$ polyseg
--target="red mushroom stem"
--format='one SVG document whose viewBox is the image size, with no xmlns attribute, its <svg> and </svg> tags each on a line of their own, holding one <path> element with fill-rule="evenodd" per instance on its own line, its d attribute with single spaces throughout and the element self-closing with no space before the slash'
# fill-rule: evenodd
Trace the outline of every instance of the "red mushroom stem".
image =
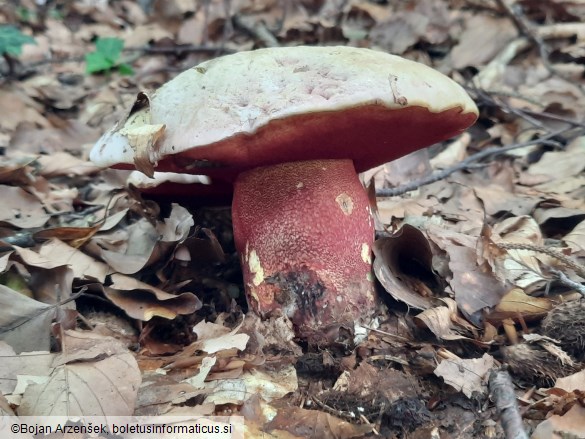
<svg viewBox="0 0 585 439">
<path fill-rule="evenodd" d="M 269 316 L 280 310 L 289 317 L 297 329 L 297 335 L 314 343 L 329 343 L 328 334 L 340 325 L 353 326 L 354 321 L 372 316 L 376 303 L 371 266 L 371 250 L 374 237 L 373 221 L 370 214 L 369 201 L 351 160 L 316 160 L 303 162 L 295 162 L 257 168 L 243 173 L 236 179 L 232 209 L 235 244 L 241 257 L 247 298 L 251 308 L 262 316 Z"/>
</svg>

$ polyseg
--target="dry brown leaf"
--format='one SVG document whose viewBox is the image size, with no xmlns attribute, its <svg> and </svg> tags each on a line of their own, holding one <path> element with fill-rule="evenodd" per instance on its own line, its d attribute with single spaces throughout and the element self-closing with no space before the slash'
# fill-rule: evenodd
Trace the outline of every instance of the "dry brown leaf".
<svg viewBox="0 0 585 439">
<path fill-rule="evenodd" d="M 461 335 L 455 331 L 456 327 L 455 322 L 455 318 L 457 314 L 457 305 L 454 300 L 446 298 L 441 300 L 448 306 L 434 307 L 426 310 L 416 315 L 415 320 L 420 322 L 432 332 L 437 338 L 447 340 L 469 340 L 469 338 Z"/>
<path fill-rule="evenodd" d="M 443 359 L 439 365 L 435 370 L 435 375 L 443 378 L 445 382 L 457 390 L 462 392 L 470 399 L 475 392 L 484 395 L 488 393 L 487 382 L 489 373 L 495 366 L 493 357 L 486 353 L 481 358 L 473 359 L 465 359 L 455 358 Z"/>
<path fill-rule="evenodd" d="M 567 243 L 571 249 L 573 253 L 581 252 L 585 251 L 585 221 L 581 221 L 581 222 L 577 224 L 573 230 L 563 237 L 563 241 Z"/>
<path fill-rule="evenodd" d="M 546 175 L 551 179 L 555 179 L 561 176 L 565 177 L 570 176 L 575 176 L 585 169 L 585 139 L 581 137 L 578 142 L 574 141 L 571 148 L 563 151 L 555 152 L 546 152 L 539 161 L 531 165 L 528 169 L 528 173 L 534 175 Z"/>
<path fill-rule="evenodd" d="M 372 426 L 351 424 L 329 414 L 320 411 L 312 410 L 308 410 L 296 407 L 281 408 L 275 417 L 265 426 L 265 430 L 272 434 L 278 434 L 278 430 L 282 430 L 299 437 L 316 437 L 324 439 L 346 439 L 364 436 L 372 431 Z"/>
<path fill-rule="evenodd" d="M 202 304 L 198 298 L 193 294 L 188 292 L 177 295 L 173 295 L 165 292 L 157 288 L 130 277 L 114 273 L 111 277 L 113 282 L 111 286 L 104 289 L 105 295 L 116 305 L 122 309 L 131 317 L 145 321 L 152 319 L 155 316 L 172 319 L 179 315 L 191 314 L 201 308 Z"/>
<path fill-rule="evenodd" d="M 21 257 L 25 264 L 37 267 L 49 269 L 65 265 L 70 266 L 74 273 L 75 278 L 84 279 L 92 279 L 103 283 L 109 271 L 107 265 L 97 261 L 89 256 L 57 239 L 52 239 L 42 245 L 38 253 L 32 250 L 14 246 L 17 254 Z"/>
<path fill-rule="evenodd" d="M 486 15 L 474 15 L 465 24 L 465 30 L 459 37 L 459 42 L 451 51 L 451 61 L 454 68 L 459 69 L 469 66 L 473 66 L 477 67 L 487 63 L 495 56 L 517 35 L 517 31 L 512 22 L 506 18 L 497 18 Z M 478 50 L 477 41 L 482 41 L 481 50 Z"/>
<path fill-rule="evenodd" d="M 49 305 L 30 298 L 19 293 L 3 285 L 0 285 L 0 340 L 3 340 L 12 346 L 16 352 L 33 351 L 48 351 L 50 346 L 50 326 L 55 314 L 55 308 Z"/>
<path fill-rule="evenodd" d="M 27 387 L 18 411 L 21 416 L 53 416 L 57 415 L 78 416 L 129 416 L 133 414 L 136 399 L 141 380 L 141 375 L 133 355 L 116 340 L 108 337 L 104 337 L 103 349 L 109 344 L 113 349 L 112 354 L 101 360 L 79 362 L 59 365 L 52 369 L 44 384 L 31 384 Z M 62 341 L 63 346 L 67 346 L 69 337 L 76 337 L 77 333 L 68 331 Z M 96 337 L 91 337 L 85 340 L 88 349 L 96 342 Z M 94 350 L 91 355 L 99 355 Z M 107 355 L 104 351 L 102 356 Z"/>
<path fill-rule="evenodd" d="M 100 225 L 93 227 L 64 227 L 42 230 L 33 234 L 34 238 L 40 242 L 52 239 L 57 239 L 68 244 L 69 245 L 74 248 L 78 248 L 84 244 L 96 233 L 102 229 Z"/>
<path fill-rule="evenodd" d="M 527 250 L 508 249 L 502 258 L 496 258 L 494 262 L 494 267 L 498 274 L 520 288 L 525 289 L 536 288 L 544 282 L 545 278 L 543 277 L 539 262 L 546 264 L 550 264 L 550 257 Z M 501 243 L 524 244 L 539 246 L 543 246 L 543 238 L 540 228 L 533 218 L 528 216 L 521 216 L 508 218 L 494 225 L 492 232 L 491 238 L 495 244 Z"/>
<path fill-rule="evenodd" d="M 293 365 L 287 365 L 278 368 L 277 370 L 255 368 L 244 372 L 238 379 L 226 379 L 206 382 L 205 385 L 209 393 L 204 402 L 212 402 L 216 404 L 239 404 L 248 399 L 254 395 L 260 395 L 264 400 L 269 402 L 273 400 L 281 398 L 288 394 L 297 390 L 298 384 L 296 370 Z"/>
<path fill-rule="evenodd" d="M 96 142 L 98 136 L 97 131 L 76 120 L 71 121 L 59 120 L 58 126 L 45 128 L 36 128 L 28 122 L 24 122 L 19 125 L 14 133 L 10 143 L 10 148 L 16 150 L 33 154 L 55 154 L 63 150 L 72 151 L 80 151 L 80 148 L 83 144 Z M 94 170 L 96 169 L 91 163 L 86 163 L 85 166 Z"/>
<path fill-rule="evenodd" d="M 39 175 L 46 177 L 67 176 L 78 176 L 95 174 L 100 168 L 89 162 L 76 157 L 66 152 L 59 151 L 49 155 L 41 155 L 36 160 L 40 167 L 38 171 Z"/>
<path fill-rule="evenodd" d="M 455 295 L 455 299 L 460 310 L 464 312 L 468 318 L 485 308 L 490 308 L 498 304 L 507 290 L 506 286 L 495 274 L 483 256 L 480 258 L 477 238 L 464 234 L 452 232 L 447 229 L 441 229 L 435 226 L 428 226 L 427 233 L 430 239 L 449 256 L 448 266 L 452 274 L 452 279 L 447 279 Z"/>
<path fill-rule="evenodd" d="M 3 201 L 3 209 L 0 210 L 0 222 L 5 222 L 20 228 L 28 228 L 39 227 L 43 225 L 48 221 L 50 217 L 45 211 L 40 201 L 35 197 L 29 193 L 18 187 L 0 185 L 0 196 Z"/>
<path fill-rule="evenodd" d="M 433 304 L 433 298 L 428 296 L 429 291 L 422 281 L 404 273 L 401 264 L 412 264 L 416 263 L 432 274 L 431 262 L 432 254 L 428 242 L 422 233 L 417 229 L 409 225 L 404 225 L 394 236 L 376 240 L 373 247 L 375 258 L 373 265 L 373 269 L 377 278 L 392 297 L 416 309 L 429 309 Z"/>
<path fill-rule="evenodd" d="M 122 251 L 116 251 L 101 249 L 101 257 L 114 271 L 126 274 L 133 274 L 145 267 L 151 258 L 159 240 L 159 234 L 151 223 L 147 220 L 144 218 L 125 228 L 124 232 L 128 234 L 123 243 Z"/>
<path fill-rule="evenodd" d="M 585 391 L 585 369 L 568 376 L 557 379 L 554 386 L 556 388 L 564 390 L 568 392 L 572 392 L 576 390 L 583 392 Z"/>
<path fill-rule="evenodd" d="M 553 307 L 554 303 L 550 298 L 542 297 L 534 297 L 527 295 L 521 288 L 513 288 L 503 297 L 501 301 L 486 317 L 490 322 L 501 322 L 506 319 L 514 319 L 521 318 L 528 321 L 544 317 Z"/>
<path fill-rule="evenodd" d="M 585 422 L 582 421 L 585 419 L 585 408 L 576 403 L 568 412 L 563 415 L 553 415 L 549 418 L 538 425 L 532 435 L 530 439 L 560 439 L 570 437 L 581 437 L 585 436 Z"/>
<path fill-rule="evenodd" d="M 197 341 L 192 344 L 198 350 L 211 354 L 224 350 L 235 348 L 242 351 L 246 348 L 247 343 L 250 338 L 248 334 L 237 333 L 240 329 L 241 325 L 232 330 L 221 325 L 208 322 L 202 321 L 193 328 L 198 337 Z"/>
<path fill-rule="evenodd" d="M 5 342 L 0 341 L 0 387 L 1 393 L 8 396 L 8 399 L 16 401 L 16 397 L 22 394 L 26 388 L 26 382 L 28 377 L 48 376 L 52 369 L 51 364 L 53 360 L 53 355 L 46 351 L 26 352 L 19 355 Z"/>
</svg>

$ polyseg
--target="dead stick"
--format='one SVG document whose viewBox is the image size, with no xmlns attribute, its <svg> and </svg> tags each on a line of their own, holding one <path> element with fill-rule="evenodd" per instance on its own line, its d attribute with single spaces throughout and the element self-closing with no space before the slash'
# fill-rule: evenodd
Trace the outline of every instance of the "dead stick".
<svg viewBox="0 0 585 439">
<path fill-rule="evenodd" d="M 512 150 L 538 144 L 549 144 L 553 143 L 551 139 L 569 130 L 563 129 L 548 134 L 540 138 L 525 142 L 508 145 L 504 147 L 494 147 L 488 148 L 470 156 L 464 160 L 451 167 L 438 172 L 434 173 L 429 176 L 395 188 L 384 188 L 377 191 L 375 196 L 382 197 L 389 197 L 398 196 L 443 179 L 457 171 L 467 169 L 473 166 L 476 166 L 478 161 L 488 157 L 500 155 Z"/>
<path fill-rule="evenodd" d="M 497 408 L 506 439 L 529 439 L 524 429 L 516 398 L 512 381 L 508 372 L 504 370 L 492 371 L 489 378 L 489 384 L 490 392 Z"/>
</svg>

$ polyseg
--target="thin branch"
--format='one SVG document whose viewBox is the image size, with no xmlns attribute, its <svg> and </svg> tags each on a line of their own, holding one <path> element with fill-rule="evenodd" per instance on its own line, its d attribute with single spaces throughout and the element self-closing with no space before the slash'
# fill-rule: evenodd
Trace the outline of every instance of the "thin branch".
<svg viewBox="0 0 585 439">
<path fill-rule="evenodd" d="M 546 247 L 531 244 L 521 243 L 500 242 L 495 244 L 499 247 L 508 250 L 526 250 L 544 254 L 560 261 L 564 266 L 573 270 L 576 274 L 585 279 L 585 267 L 578 264 L 563 254 L 559 252 Z"/>
<path fill-rule="evenodd" d="M 497 408 L 506 439 L 529 439 L 524 429 L 516 398 L 512 381 L 508 372 L 504 370 L 492 371 L 489 377 L 489 384 L 490 392 Z"/>
<path fill-rule="evenodd" d="M 376 196 L 383 197 L 389 197 L 398 196 L 417 189 L 421 187 L 444 179 L 455 172 L 476 166 L 479 161 L 489 157 L 493 157 L 501 155 L 513 150 L 522 148 L 533 145 L 541 144 L 558 146 L 558 143 L 551 140 L 555 137 L 569 130 L 565 129 L 555 131 L 533 140 L 501 147 L 490 147 L 468 157 L 464 160 L 451 167 L 432 174 L 426 177 L 395 188 L 384 188 L 376 191 Z"/>
<path fill-rule="evenodd" d="M 581 284 L 570 279 L 562 272 L 557 270 L 551 270 L 552 272 L 562 284 L 570 288 L 574 289 L 580 294 L 584 297 L 585 297 L 585 285 Z"/>
</svg>

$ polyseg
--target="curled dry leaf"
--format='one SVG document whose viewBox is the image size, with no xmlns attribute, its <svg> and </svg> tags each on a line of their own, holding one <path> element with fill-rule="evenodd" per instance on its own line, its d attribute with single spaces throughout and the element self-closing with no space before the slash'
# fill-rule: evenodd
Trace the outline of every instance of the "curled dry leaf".
<svg viewBox="0 0 585 439">
<path fill-rule="evenodd" d="M 416 315 L 415 321 L 417 321 L 423 326 L 427 327 L 437 338 L 445 340 L 451 340 L 470 339 L 456 332 L 456 327 L 455 323 L 457 314 L 457 305 L 454 300 L 446 298 L 441 300 L 448 306 L 439 306 L 428 309 Z"/>
<path fill-rule="evenodd" d="M 108 250 L 104 249 L 101 250 L 101 257 L 114 271 L 125 274 L 133 274 L 145 267 L 151 258 L 158 241 L 159 235 L 153 225 L 147 220 L 143 218 L 138 221 L 125 228 L 124 233 L 128 234 L 121 244 L 121 251 Z"/>
<path fill-rule="evenodd" d="M 375 257 L 373 268 L 375 275 L 390 295 L 395 299 L 417 309 L 427 309 L 433 306 L 433 298 L 429 296 L 429 289 L 422 281 L 404 272 L 404 267 L 409 266 L 409 272 L 413 272 L 417 269 L 432 274 L 431 263 L 432 255 L 430 247 L 424 235 L 417 229 L 409 225 L 405 225 L 392 237 L 378 239 L 374 244 L 373 249 Z"/>
<path fill-rule="evenodd" d="M 202 307 L 202 305 L 199 299 L 194 294 L 187 292 L 177 295 L 173 295 L 133 278 L 119 274 L 113 274 L 111 277 L 113 282 L 111 286 L 104 288 L 104 294 L 116 305 L 125 311 L 129 316 L 140 320 L 147 321 L 151 319 L 155 316 L 159 316 L 168 319 L 173 319 L 178 315 L 184 315 L 193 313 Z"/>
<path fill-rule="evenodd" d="M 475 320 L 481 317 L 477 313 L 486 308 L 490 308 L 498 304 L 507 290 L 506 286 L 495 274 L 483 255 L 480 254 L 481 246 L 476 250 L 478 241 L 476 237 L 439 228 L 434 226 L 427 227 L 427 233 L 432 241 L 445 251 L 449 258 L 448 265 L 453 277 L 448 280 L 455 295 L 455 299 L 460 310 L 469 318 Z"/>
</svg>

